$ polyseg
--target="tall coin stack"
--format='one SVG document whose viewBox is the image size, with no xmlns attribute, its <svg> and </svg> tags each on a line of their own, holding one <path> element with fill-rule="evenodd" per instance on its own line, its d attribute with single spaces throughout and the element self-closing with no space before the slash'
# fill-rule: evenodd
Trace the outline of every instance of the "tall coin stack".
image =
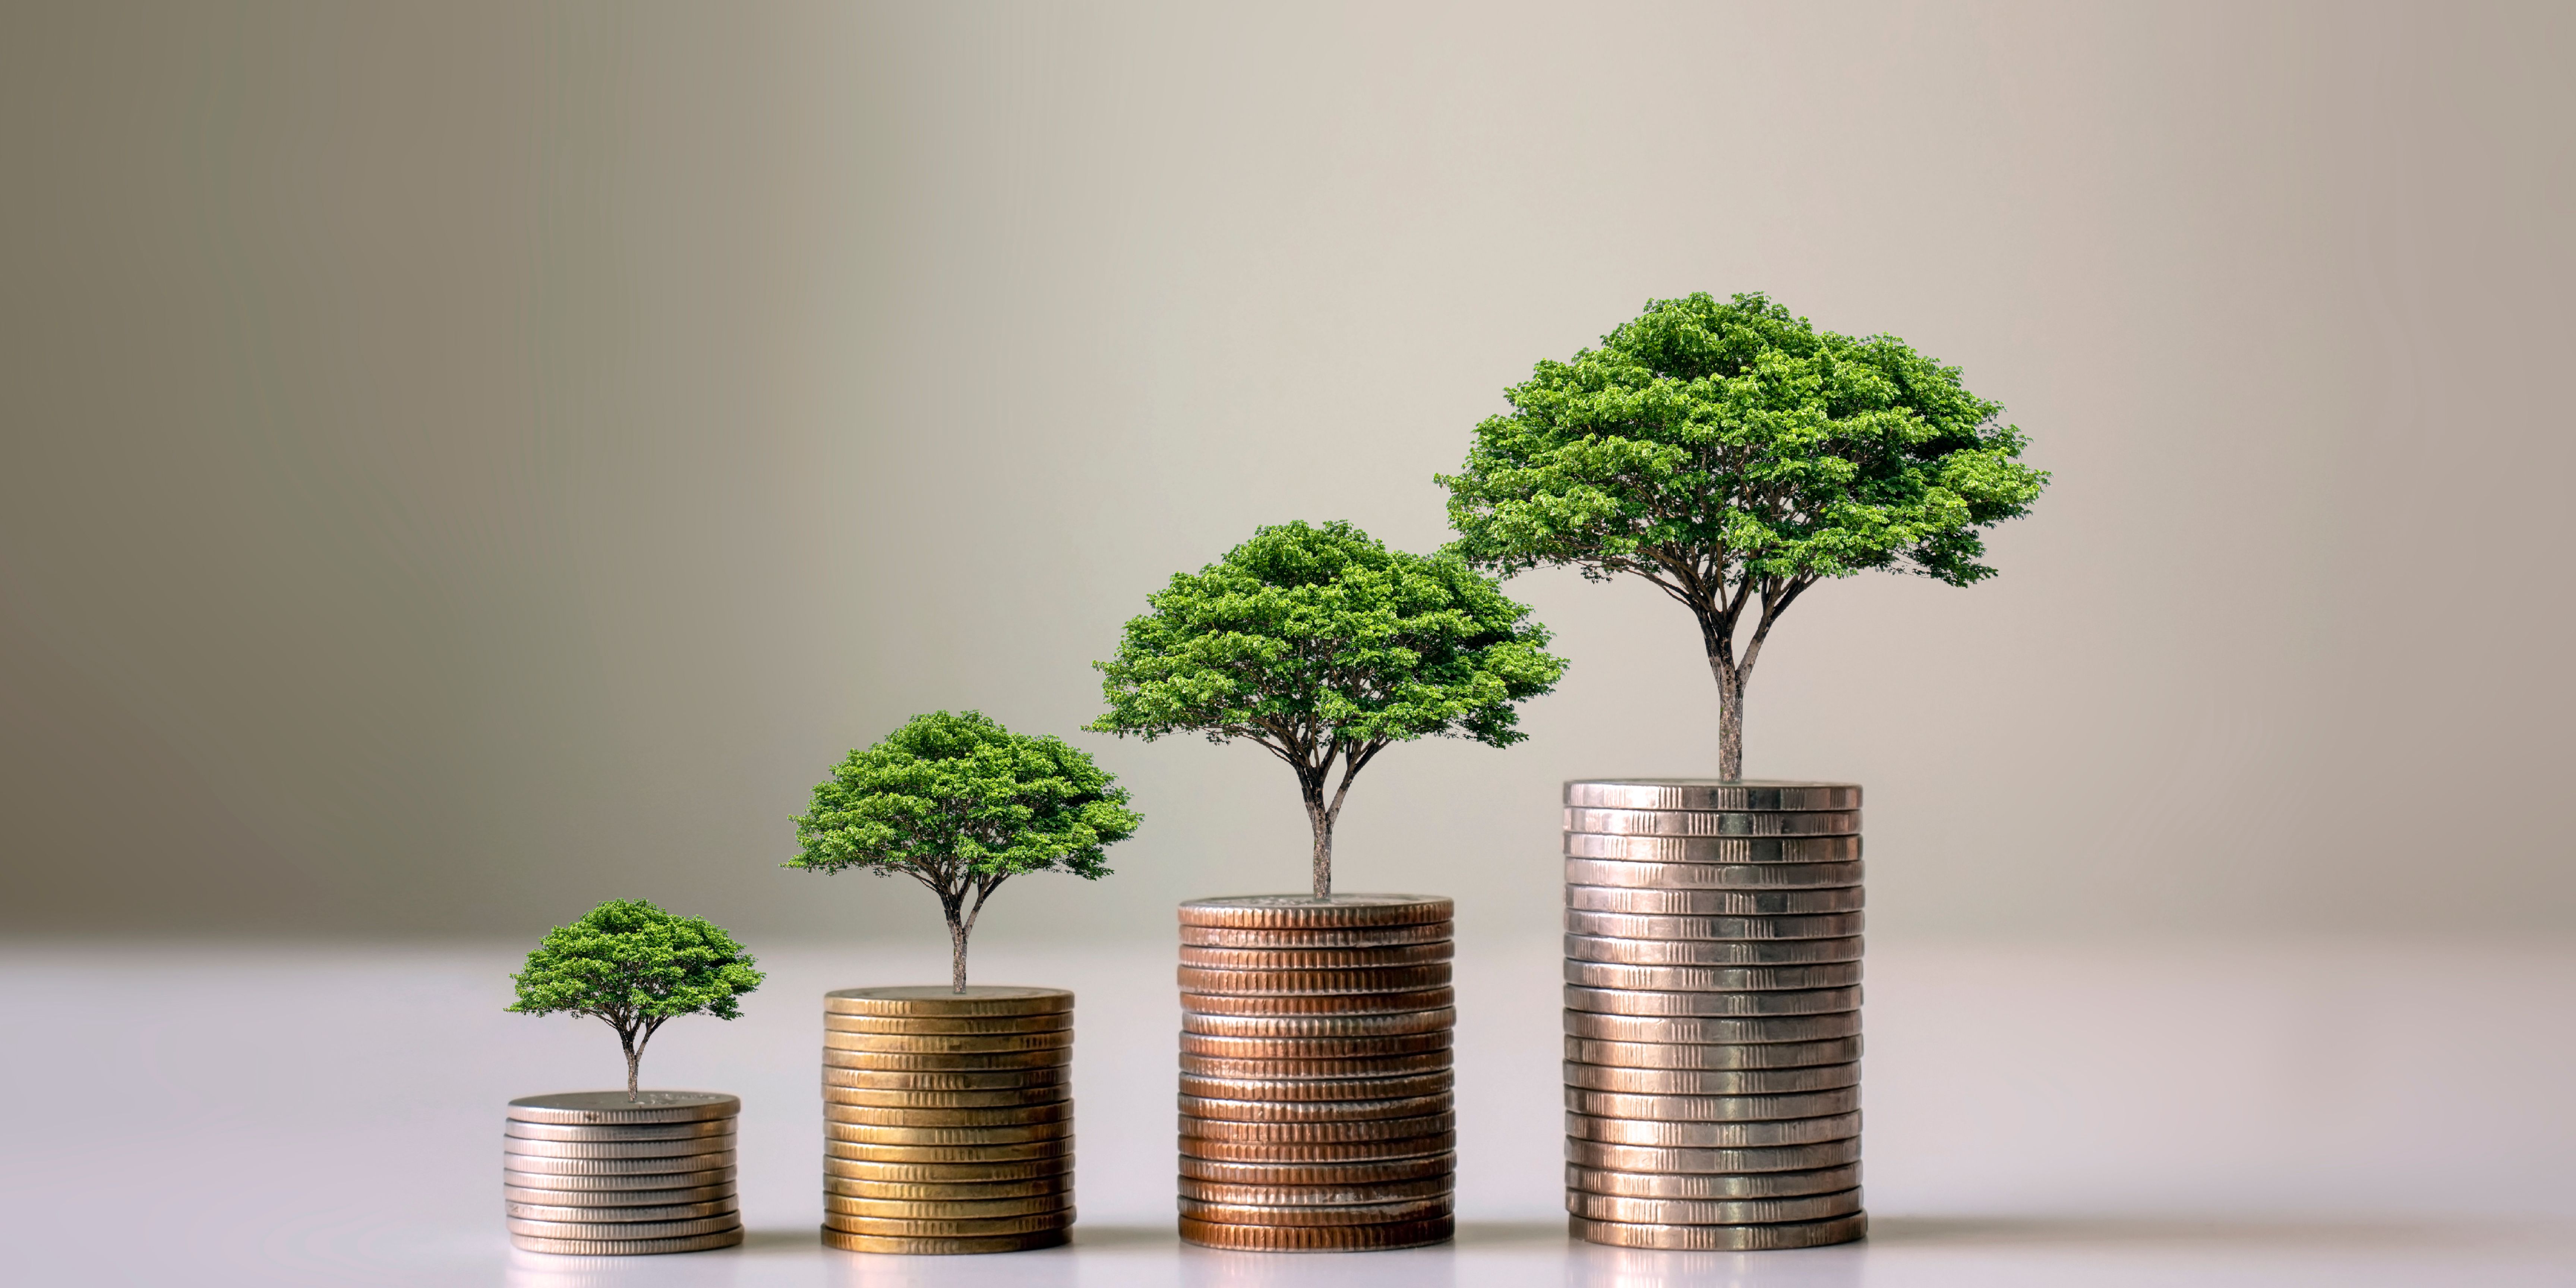
<svg viewBox="0 0 2576 1288">
<path fill-rule="evenodd" d="M 513 1244 L 527 1251 L 595 1255 L 677 1253 L 733 1246 L 743 1240 L 735 1188 L 738 1097 L 712 1093 L 647 1091 L 632 1099 L 625 1091 L 566 1093 L 510 1101 L 504 1140 L 505 1213 Z"/>
<path fill-rule="evenodd" d="M 1807 1247 L 1859 1239 L 1867 1230 L 1861 1203 L 1859 1081 L 1863 879 L 1858 785 L 1637 779 L 1569 782 L 1565 787 L 1567 1203 L 1573 1235 L 1595 1243 L 1656 1249 L 1749 1250 Z"/>
<path fill-rule="evenodd" d="M 959 993 L 945 986 L 839 989 L 826 995 L 823 1064 L 825 1245 L 856 1252 L 935 1254 L 1004 1252 L 1063 1245 L 1073 1221 L 1073 1111 L 1069 1082 L 1073 995 L 1062 989 L 976 986 Z"/>
<path fill-rule="evenodd" d="M 1180 1237 L 1204 1247 L 1272 1251 L 1358 1251 L 1423 1246 L 1452 1238 L 1456 1132 L 1453 1099 L 1452 901 L 1435 896 L 1253 896 L 1199 900 L 1181 905 Z"/>
</svg>

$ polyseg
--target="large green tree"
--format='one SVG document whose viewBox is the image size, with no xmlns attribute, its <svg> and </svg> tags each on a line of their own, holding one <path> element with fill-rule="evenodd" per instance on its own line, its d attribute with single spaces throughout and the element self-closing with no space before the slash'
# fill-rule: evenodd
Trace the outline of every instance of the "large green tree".
<svg viewBox="0 0 2576 1288">
<path fill-rule="evenodd" d="M 646 1045 L 664 1023 L 681 1015 L 704 1014 L 729 1021 L 740 1016 L 737 999 L 763 983 L 754 958 L 724 930 L 702 919 L 673 915 L 645 900 L 614 900 L 602 903 L 574 923 L 550 930 L 513 979 L 518 999 L 507 1010 L 530 1014 L 564 1013 L 601 1019 L 617 1033 L 626 1058 L 629 1099 L 638 1098 L 638 1068 Z"/>
<path fill-rule="evenodd" d="M 969 934 L 988 896 L 1013 875 L 1057 870 L 1092 880 L 1111 873 L 1104 863 L 1104 847 L 1131 836 L 1143 819 L 1128 807 L 1128 793 L 1084 753 L 1055 737 L 1015 734 L 977 711 L 918 715 L 873 747 L 853 752 L 813 792 L 809 812 L 795 819 L 801 854 L 783 866 L 829 872 L 853 868 L 916 879 L 937 897 L 948 925 L 952 950 L 952 985 L 960 993 L 966 989 Z"/>
<path fill-rule="evenodd" d="M 1996 421 L 2003 408 L 1966 390 L 1957 368 L 1940 365 L 1893 336 L 1850 337 L 1821 330 L 1757 293 L 1721 302 L 1706 293 L 1648 303 L 1643 312 L 1567 362 L 1541 361 L 1528 380 L 1505 391 L 1512 411 L 1483 420 L 1461 472 L 1436 479 L 1449 488 L 1455 553 L 1503 576 L 1539 565 L 1571 565 L 1591 580 L 1637 575 L 1693 612 L 1720 695 L 1719 776 L 1741 778 L 1745 686 L 1776 621 L 1814 583 L 1871 569 L 1911 572 L 1956 586 L 1988 578 L 1982 530 L 2027 511 L 2049 476 L 2018 462 L 2026 440 L 2017 427 Z"/>
<path fill-rule="evenodd" d="M 1543 650 L 1549 633 L 1492 581 L 1452 555 L 1423 556 L 1392 550 L 1346 522 L 1269 526 L 1196 573 L 1174 574 L 1166 588 L 1147 597 L 1151 612 L 1128 621 L 1116 657 L 1099 663 L 1109 710 L 1088 728 L 1148 739 L 1179 732 L 1203 733 L 1212 743 L 1249 739 L 1293 770 L 1312 829 L 1312 888 L 1318 898 L 1331 894 L 1333 828 L 1354 776 L 1388 745 L 1434 735 L 1466 738 L 1501 748 L 1522 740 L 1514 704 L 1552 689 L 1566 663 Z"/>
</svg>

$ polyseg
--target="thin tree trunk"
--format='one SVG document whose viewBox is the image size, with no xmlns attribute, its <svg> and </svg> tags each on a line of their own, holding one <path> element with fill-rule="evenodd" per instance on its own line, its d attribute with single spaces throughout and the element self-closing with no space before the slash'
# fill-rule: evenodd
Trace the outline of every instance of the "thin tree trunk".
<svg viewBox="0 0 2576 1288">
<path fill-rule="evenodd" d="M 1744 678 L 1741 670 L 1713 656 L 1709 662 L 1717 681 L 1721 699 L 1719 777 L 1724 780 L 1733 781 L 1742 779 Z"/>
<path fill-rule="evenodd" d="M 1332 887 L 1332 835 L 1334 819 L 1319 800 L 1310 800 L 1308 804 L 1312 834 L 1311 876 L 1313 896 L 1318 899 L 1330 898 Z"/>
<path fill-rule="evenodd" d="M 968 928 L 961 920 L 957 909 L 952 905 L 947 910 L 952 949 L 952 990 L 959 995 L 967 991 Z"/>
<path fill-rule="evenodd" d="M 631 1103 L 640 1102 L 640 1094 L 638 1088 L 641 1050 L 636 1046 L 631 1037 L 621 1035 L 624 1043 L 628 1077 L 627 1086 Z"/>
</svg>

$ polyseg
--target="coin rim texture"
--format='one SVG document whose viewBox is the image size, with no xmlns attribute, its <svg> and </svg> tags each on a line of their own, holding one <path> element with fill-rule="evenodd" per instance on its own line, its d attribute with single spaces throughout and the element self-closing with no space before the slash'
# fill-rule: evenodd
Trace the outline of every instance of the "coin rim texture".
<svg viewBox="0 0 2576 1288">
<path fill-rule="evenodd" d="M 1861 1191 L 1854 1188 L 1817 1194 L 1743 1199 L 1682 1199 L 1610 1195 L 1568 1190 L 1565 1204 L 1570 1214 L 1593 1220 L 1633 1224 L 1689 1224 L 1722 1225 L 1771 1224 L 1818 1220 L 1862 1211 Z"/>
<path fill-rule="evenodd" d="M 669 1220 L 706 1219 L 739 1214 L 739 1197 L 730 1195 L 722 1198 L 687 1203 L 609 1207 L 581 1205 L 534 1204 L 505 1198 L 505 1219 L 567 1223 L 612 1224 Z"/>
<path fill-rule="evenodd" d="M 1327 971 L 1387 969 L 1444 964 L 1455 960 L 1455 940 L 1445 939 L 1415 944 L 1372 947 L 1282 948 L 1241 948 L 1200 946 L 1183 943 L 1179 949 L 1179 965 L 1185 968 L 1252 971 Z"/>
<path fill-rule="evenodd" d="M 572 1240 L 684 1238 L 742 1228 L 737 1210 L 704 1218 L 629 1222 L 558 1222 L 505 1216 L 505 1225 L 512 1234 L 559 1240 Z"/>
<path fill-rule="evenodd" d="M 1338 1141 L 1235 1140 L 1179 1136 L 1176 1150 L 1180 1156 L 1209 1162 L 1325 1166 L 1359 1163 L 1394 1162 L 1433 1155 L 1454 1155 L 1458 1138 L 1454 1128 L 1416 1137 Z"/>
<path fill-rule="evenodd" d="M 1450 985 L 1402 992 L 1301 994 L 1227 995 L 1182 992 L 1179 1000 L 1185 1012 L 1206 1015 L 1229 1015 L 1263 1017 L 1388 1014 L 1454 1009 L 1455 993 Z"/>
<path fill-rule="evenodd" d="M 1769 837 L 1677 837 L 1568 831 L 1562 834 L 1562 852 L 1565 858 L 1658 863 L 1715 864 L 1780 863 L 1824 863 L 1862 860 L 1864 847 L 1861 835 Z"/>
<path fill-rule="evenodd" d="M 1595 1221 L 1569 1215 L 1569 1233 L 1577 1239 L 1602 1245 L 1685 1251 L 1752 1251 L 1824 1246 L 1855 1241 L 1865 1237 L 1868 1225 L 1866 1212 L 1812 1222 L 1739 1225 L 1687 1225 L 1643 1224 Z"/>
<path fill-rule="evenodd" d="M 922 1161 L 824 1157 L 823 1174 L 827 1185 L 834 1179 L 861 1181 L 895 1181 L 925 1184 L 1007 1182 L 1063 1177 L 1069 1182 L 1074 1170 L 1074 1155 L 1069 1152 L 1055 1156 L 1014 1160 Z"/>
<path fill-rule="evenodd" d="M 1070 1228 L 1029 1232 L 1025 1235 L 934 1238 L 857 1235 L 824 1227 L 820 1230 L 823 1245 L 840 1251 L 897 1255 L 967 1255 L 1027 1251 L 1061 1246 L 1070 1241 Z"/>
<path fill-rule="evenodd" d="M 738 1126 L 738 1119 L 726 1118 L 675 1123 L 590 1125 L 586 1124 L 553 1124 L 504 1119 L 504 1138 L 562 1142 L 597 1142 L 694 1139 L 734 1135 Z"/>
<path fill-rule="evenodd" d="M 1390 1142 L 1455 1132 L 1455 1110 L 1446 1109 L 1407 1117 L 1379 1117 L 1334 1121 L 1256 1121 L 1211 1119 L 1188 1114 L 1180 1114 L 1180 1131 L 1183 1138 L 1244 1143 L 1255 1142 L 1288 1145 L 1348 1144 L 1362 1142 Z"/>
<path fill-rule="evenodd" d="M 1454 1239 L 1455 1215 L 1420 1221 L 1375 1225 L 1319 1227 L 1236 1225 L 1179 1218 L 1178 1235 L 1185 1243 L 1215 1249 L 1278 1252 L 1339 1252 L 1380 1251 L 1434 1245 Z"/>
<path fill-rule="evenodd" d="M 1327 1081 L 1357 1078 L 1381 1078 L 1454 1070 L 1454 1049 L 1444 1047 L 1408 1054 L 1333 1059 L 1310 1058 L 1246 1059 L 1200 1056 L 1184 1051 L 1179 1057 L 1179 1071 L 1185 1076 L 1263 1081 Z"/>
<path fill-rule="evenodd" d="M 857 1090 L 954 1092 L 961 1091 L 1034 1089 L 1070 1086 L 1070 1062 L 1020 1068 L 916 1069 L 891 1069 L 823 1067 L 822 1086 Z"/>
<path fill-rule="evenodd" d="M 1562 808 L 1562 830 L 1569 833 L 1671 837 L 1761 838 L 1858 835 L 1862 833 L 1862 811 L 1711 811 L 1635 810 L 1570 806 Z"/>
<path fill-rule="evenodd" d="M 1003 1127 L 1072 1120 L 1074 1103 L 1068 1098 L 1035 1104 L 977 1107 L 921 1106 L 860 1106 L 825 1103 L 823 1113 L 826 1124 L 962 1128 Z"/>
<path fill-rule="evenodd" d="M 1011 1053 L 1073 1047 L 1074 1032 L 1070 1027 L 1051 1030 L 996 1034 L 901 1034 L 825 1031 L 822 1046 L 827 1051 L 925 1055 Z"/>
<path fill-rule="evenodd" d="M 1819 863 L 1666 863 L 1568 857 L 1562 860 L 1565 883 L 1603 888 L 1765 890 L 1844 888 L 1864 885 L 1865 865 L 1861 860 Z"/>
<path fill-rule="evenodd" d="M 737 1165 L 737 1150 L 728 1149 L 695 1155 L 618 1159 L 567 1159 L 505 1153 L 505 1171 L 526 1175 L 582 1175 L 589 1176 L 678 1175 L 728 1168 Z"/>
<path fill-rule="evenodd" d="M 1858 911 L 1866 907 L 1866 887 L 1859 885 L 1795 888 L 1648 888 L 1567 883 L 1564 887 L 1564 906 L 1574 910 L 1652 915 L 1709 916 L 1803 916 Z"/>
<path fill-rule="evenodd" d="M 1001 1145 L 1070 1138 L 1075 1124 L 1068 1119 L 1011 1125 L 928 1127 L 825 1121 L 823 1137 L 826 1144 L 901 1145 Z"/>
<path fill-rule="evenodd" d="M 1863 963 L 1855 961 L 1756 966 L 1660 966 L 1573 960 L 1564 961 L 1563 982 L 1580 987 L 1653 992 L 1729 992 L 1806 990 L 1855 986 L 1863 982 Z"/>
<path fill-rule="evenodd" d="M 1861 1164 L 1856 1161 L 1826 1168 L 1765 1172 L 1709 1173 L 1639 1172 L 1587 1167 L 1568 1162 L 1564 1167 L 1564 1185 L 1570 1191 L 1647 1198 L 1708 1199 L 1787 1197 L 1855 1189 L 1861 1184 Z"/>
<path fill-rule="evenodd" d="M 1178 908 L 1180 925 L 1235 929 L 1334 929 L 1427 924 L 1454 921 L 1454 901 L 1446 896 L 1388 893 L 1336 893 L 1321 899 L 1304 894 L 1218 896 L 1184 901 Z"/>
<path fill-rule="evenodd" d="M 1636 1068 L 1568 1060 L 1562 1064 L 1562 1083 L 1569 1089 L 1618 1094 L 1673 1096 L 1730 1096 L 1800 1094 L 1856 1087 L 1860 1084 L 1859 1062 L 1749 1069 Z"/>
<path fill-rule="evenodd" d="M 1300 1078 L 1258 1078 L 1220 1077 L 1182 1072 L 1179 1076 L 1179 1093 L 1185 1097 L 1213 1100 L 1311 1104 L 1332 1103 L 1370 1103 L 1422 1097 L 1455 1091 L 1455 1069 L 1445 1067 L 1372 1077 Z"/>
<path fill-rule="evenodd" d="M 1071 1090 L 1069 1081 L 1036 1087 L 959 1091 L 915 1091 L 825 1086 L 819 1089 L 827 1112 L 837 1109 L 1003 1109 L 1071 1102 Z"/>
<path fill-rule="evenodd" d="M 1183 946 L 1249 950 L 1358 950 L 1446 942 L 1453 940 L 1454 922 L 1440 921 L 1408 925 L 1331 927 L 1255 928 L 1181 925 L 1180 942 Z"/>
<path fill-rule="evenodd" d="M 1612 1042 L 1726 1046 L 1783 1043 L 1803 1044 L 1815 1041 L 1860 1036 L 1862 1011 L 1857 1009 L 1813 1014 L 1740 1017 L 1712 1016 L 1650 1016 L 1615 1014 L 1567 1009 L 1562 1012 L 1565 1035 Z"/>
<path fill-rule="evenodd" d="M 1258 1062 L 1280 1062 L 1305 1060 L 1336 1061 L 1407 1058 L 1453 1052 L 1455 1044 L 1454 1028 L 1437 1028 L 1418 1033 L 1347 1037 L 1238 1037 L 1184 1032 L 1178 1035 L 1181 1057 Z"/>
<path fill-rule="evenodd" d="M 826 1032 L 924 1036 L 985 1036 L 1066 1030 L 1073 1027 L 1073 1012 L 1065 1011 L 1020 1015 L 976 1016 L 892 1016 L 825 1011 L 822 1017 Z"/>
<path fill-rule="evenodd" d="M 1261 1207 L 1350 1207 L 1436 1198 L 1448 1201 L 1455 1192 L 1455 1173 L 1450 1172 L 1407 1180 L 1295 1186 L 1284 1186 L 1208 1181 L 1184 1175 L 1178 1178 L 1178 1197 L 1185 1202 Z"/>
<path fill-rule="evenodd" d="M 852 1196 L 827 1193 L 823 1196 L 824 1211 L 829 1215 L 906 1220 L 961 1220 L 1048 1215 L 1071 1210 L 1076 1204 L 1071 1188 L 1029 1195 L 983 1199 L 911 1199 Z"/>
<path fill-rule="evenodd" d="M 1068 1046 L 1021 1051 L 946 1053 L 899 1053 L 825 1049 L 821 1056 L 824 1068 L 876 1072 L 992 1072 L 1066 1066 L 1072 1059 L 1072 1049 Z"/>
<path fill-rule="evenodd" d="M 738 1226 L 730 1230 L 696 1236 L 675 1238 L 599 1240 L 567 1240 L 515 1234 L 511 1235 L 512 1245 L 525 1251 L 572 1255 L 653 1255 L 702 1251 L 739 1245 L 744 1240 L 744 1230 Z"/>
<path fill-rule="evenodd" d="M 642 1190 L 562 1190 L 504 1184 L 503 1195 L 505 1203 L 574 1209 L 613 1209 L 638 1206 L 668 1206 L 733 1199 L 738 1196 L 734 1182 L 722 1182 L 709 1185 Z"/>
<path fill-rule="evenodd" d="M 1643 939 L 1569 933 L 1564 936 L 1564 957 L 1572 961 L 1633 966 L 1715 968 L 1809 965 L 1862 960 L 1865 948 L 1864 936 L 1787 940 L 1689 940 Z"/>
<path fill-rule="evenodd" d="M 970 985 L 961 995 L 947 985 L 910 985 L 848 988 L 829 991 L 824 995 L 826 1012 L 887 1016 L 958 1017 L 1021 1015 L 1072 1011 L 1076 996 L 1069 990 L 1045 987 Z"/>
<path fill-rule="evenodd" d="M 1340 1101 L 1257 1101 L 1178 1095 L 1178 1106 L 1183 1116 L 1200 1121 L 1253 1125 L 1334 1125 L 1386 1119 L 1408 1119 L 1448 1112 L 1454 1108 L 1454 1092 L 1442 1091 L 1395 1098 Z"/>
<path fill-rule="evenodd" d="M 715 1167 L 666 1173 L 629 1174 L 625 1173 L 597 1174 L 527 1172 L 504 1167 L 503 1185 L 529 1189 L 572 1190 L 603 1193 L 625 1193 L 677 1189 L 692 1189 L 712 1185 L 728 1185 L 736 1182 L 738 1167 L 730 1164 Z M 555 1184 L 531 1185 L 515 1181 L 512 1177 L 540 1177 Z"/>
<path fill-rule="evenodd" d="M 1297 1205 L 1252 1205 L 1205 1202 L 1184 1197 L 1175 1199 L 1182 1219 L 1211 1224 L 1229 1224 L 1289 1228 L 1380 1225 L 1419 1220 L 1432 1220 L 1453 1214 L 1454 1202 L 1447 1192 L 1432 1197 L 1365 1204 L 1321 1206 Z"/>
<path fill-rule="evenodd" d="M 998 1163 L 1073 1156 L 1074 1139 L 1070 1134 L 1054 1138 L 989 1144 L 907 1144 L 824 1140 L 824 1159 L 865 1162 L 918 1163 Z"/>
<path fill-rule="evenodd" d="M 1627 1145 L 1568 1137 L 1565 1143 L 1565 1161 L 1576 1165 L 1607 1170 L 1685 1174 L 1756 1173 L 1815 1170 L 1859 1161 L 1862 1137 L 1856 1136 L 1801 1145 L 1729 1147 Z"/>
<path fill-rule="evenodd" d="M 1568 934 L 1633 939 L 1729 940 L 1763 941 L 1855 938 L 1865 933 L 1865 911 L 1825 914 L 1739 917 L 1666 914 L 1629 914 L 1566 909 L 1562 911 L 1563 928 Z"/>
<path fill-rule="evenodd" d="M 1859 1035 L 1801 1041 L 1734 1043 L 1698 1042 L 1650 1042 L 1584 1038 L 1568 1034 L 1563 1038 L 1566 1063 L 1642 1071 L 1752 1071 L 1855 1064 L 1863 1057 L 1863 1040 Z"/>
<path fill-rule="evenodd" d="M 1562 1090 L 1566 1109 L 1595 1117 L 1646 1119 L 1674 1123 L 1771 1121 L 1812 1118 L 1860 1109 L 1860 1089 L 1854 1085 L 1810 1092 L 1700 1095 L 1608 1092 L 1569 1087 Z"/>
<path fill-rule="evenodd" d="M 1570 1112 L 1565 1113 L 1565 1133 L 1569 1138 L 1615 1144 L 1689 1148 L 1744 1148 L 1801 1145 L 1860 1136 L 1862 1115 L 1857 1111 L 1789 1120 L 1676 1122 L 1619 1118 Z"/>
<path fill-rule="evenodd" d="M 881 1218 L 825 1212 L 823 1225 L 848 1233 L 884 1237 L 933 1238 L 971 1238 L 1005 1236 L 1070 1226 L 1076 1214 L 1071 1206 L 1062 1209 L 1010 1217 L 952 1219 L 940 1218 Z"/>
<path fill-rule="evenodd" d="M 1863 986 L 1792 990 L 1709 992 L 1668 992 L 1564 985 L 1562 991 L 1566 1010 L 1644 1017 L 1733 1018 L 1765 1018 L 1821 1014 L 1860 1010 Z"/>
<path fill-rule="evenodd" d="M 1680 810 L 1690 812 L 1806 812 L 1861 809 L 1862 784 L 1830 781 L 1633 778 L 1565 781 L 1560 803 L 1565 806 L 1626 809 Z"/>
<path fill-rule="evenodd" d="M 504 1136 L 503 1143 L 504 1156 L 527 1158 L 613 1160 L 682 1157 L 736 1149 L 738 1136 L 729 1134 L 671 1139 L 627 1141 L 565 1141 L 535 1140 Z"/>
<path fill-rule="evenodd" d="M 1454 1031 L 1455 1007 L 1444 1005 L 1409 1011 L 1359 1014 L 1301 1015 L 1223 1015 L 1183 1010 L 1182 1019 L 1184 1034 L 1272 1040 L 1393 1037 Z"/>
<path fill-rule="evenodd" d="M 1249 1186 L 1359 1185 L 1401 1182 L 1439 1176 L 1455 1176 L 1456 1156 L 1454 1150 L 1405 1158 L 1335 1163 L 1279 1163 L 1237 1162 L 1198 1158 L 1184 1154 L 1177 1159 L 1180 1179 Z"/>
<path fill-rule="evenodd" d="M 928 1182 L 889 1180 L 867 1180 L 826 1175 L 823 1179 L 823 1193 L 827 1198 L 836 1197 L 922 1201 L 996 1199 L 1073 1193 L 1073 1174 L 1069 1171 L 1017 1180 L 950 1182 Z"/>
<path fill-rule="evenodd" d="M 628 1102 L 623 1091 L 564 1092 L 517 1098 L 508 1103 L 506 1118 L 524 1122 L 563 1125 L 656 1124 L 711 1120 L 739 1115 L 742 1101 L 732 1094 L 693 1091 L 647 1090 L 640 1093 L 646 1100 L 641 1106 Z"/>
<path fill-rule="evenodd" d="M 1416 992 L 1453 983 L 1453 963 L 1441 961 L 1406 966 L 1301 970 L 1252 970 L 1181 965 L 1176 968 L 1176 980 L 1183 993 L 1229 996 L 1294 996 L 1372 994 Z"/>
</svg>

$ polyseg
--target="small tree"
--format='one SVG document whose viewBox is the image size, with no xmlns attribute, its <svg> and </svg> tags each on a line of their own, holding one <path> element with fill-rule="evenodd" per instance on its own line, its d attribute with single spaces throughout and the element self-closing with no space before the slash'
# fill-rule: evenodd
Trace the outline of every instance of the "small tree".
<svg viewBox="0 0 2576 1288">
<path fill-rule="evenodd" d="M 1109 711 L 1087 728 L 1150 740 L 1174 732 L 1199 732 L 1215 743 L 1247 738 L 1286 763 L 1294 772 L 1312 829 L 1312 888 L 1318 899 L 1331 894 L 1333 828 L 1354 776 L 1388 745 L 1432 735 L 1463 737 L 1501 748 L 1522 740 L 1514 704 L 1552 689 L 1566 663 L 1542 650 L 1549 633 L 1489 580 L 1452 555 L 1419 556 L 1389 549 L 1346 522 L 1269 526 L 1195 574 L 1178 574 L 1148 601 L 1153 611 L 1128 622 L 1116 657 L 1100 664 Z"/>
<path fill-rule="evenodd" d="M 740 1017 L 736 999 L 756 989 L 764 979 L 753 958 L 726 931 L 700 918 L 675 916 L 646 901 L 612 900 L 599 905 L 574 923 L 549 931 L 514 979 L 518 1000 L 506 1010 L 537 1015 L 562 1013 L 599 1018 L 617 1032 L 625 1056 L 630 1099 L 638 1099 L 638 1068 L 645 1046 L 664 1023 L 680 1015 L 705 1014 L 728 1021 Z"/>
<path fill-rule="evenodd" d="M 813 792 L 811 810 L 795 820 L 801 855 L 783 866 L 833 872 L 853 867 L 918 880 L 938 898 L 950 932 L 954 991 L 966 991 L 968 937 L 987 897 L 1011 876 L 1057 870 L 1093 880 L 1111 873 L 1103 864 L 1105 846 L 1131 836 L 1143 819 L 1127 807 L 1128 793 L 1084 753 L 1054 737 L 1017 735 L 979 712 L 918 715 L 874 747 L 852 753 Z"/>
<path fill-rule="evenodd" d="M 2001 407 L 1967 392 L 1956 368 L 1938 365 L 1890 335 L 1855 339 L 1820 330 L 1756 293 L 1721 303 L 1707 294 L 1648 302 L 1645 311 L 1566 363 L 1539 362 L 1530 379 L 1505 391 L 1513 411 L 1482 421 L 1461 473 L 1436 479 L 1449 489 L 1454 552 L 1504 576 L 1538 565 L 1572 565 L 1593 581 L 1624 574 L 1639 576 L 1694 613 L 1720 697 L 1719 776 L 1741 778 L 1744 690 L 1769 632 L 1789 605 L 1817 581 L 1884 567 L 1963 586 L 1988 577 L 1981 529 L 2025 513 L 2049 477 L 2016 461 L 2026 442 L 2017 427 L 1995 423 Z M 1739 652 L 1737 630 L 1753 604 L 1760 611 Z"/>
</svg>

